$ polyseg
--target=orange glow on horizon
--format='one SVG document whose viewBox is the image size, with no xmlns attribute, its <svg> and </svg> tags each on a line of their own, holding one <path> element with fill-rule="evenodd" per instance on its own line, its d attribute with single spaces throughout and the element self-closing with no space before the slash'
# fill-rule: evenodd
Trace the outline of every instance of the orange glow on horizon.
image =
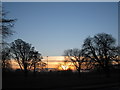
<svg viewBox="0 0 120 90">
<path fill-rule="evenodd" d="M 42 61 L 46 63 L 47 64 L 49 65 L 43 68 L 54 68 L 60 70 L 69 70 L 67 69 L 75 70 L 76 69 L 73 63 L 71 62 L 66 62 L 65 64 L 64 60 L 67 58 L 68 61 L 68 58 L 63 56 L 47 56 L 49 57 L 44 56 L 43 57 Z M 15 71 L 15 69 L 20 69 L 19 65 L 18 64 L 15 60 L 11 60 L 12 67 Z M 85 63 L 82 64 L 82 69 L 86 69 Z M 113 64 L 118 64 L 115 62 L 113 62 Z M 81 56 L 81 58 L 82 58 L 82 57 Z M 48 61 L 48 62 L 47 63 L 47 61 Z"/>
<path fill-rule="evenodd" d="M 48 58 L 44 56 L 43 57 L 42 61 L 46 63 L 46 65 L 48 60 L 48 68 L 57 68 L 57 67 L 59 63 L 62 64 L 63 64 L 64 58 L 64 56 L 49 56 Z M 12 68 L 15 69 L 20 69 L 19 65 L 15 60 L 11 60 Z"/>
</svg>

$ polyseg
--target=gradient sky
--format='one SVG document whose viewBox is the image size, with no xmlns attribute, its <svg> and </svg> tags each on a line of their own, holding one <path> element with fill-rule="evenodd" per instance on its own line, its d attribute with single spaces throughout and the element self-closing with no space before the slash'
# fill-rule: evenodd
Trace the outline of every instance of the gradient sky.
<svg viewBox="0 0 120 90">
<path fill-rule="evenodd" d="M 5 11 L 9 11 L 8 16 L 10 18 L 16 18 L 17 20 L 13 29 L 16 33 L 11 37 L 11 41 L 20 38 L 27 42 L 32 44 L 43 56 L 59 56 L 63 55 L 64 50 L 72 48 L 81 48 L 82 45 L 85 38 L 95 35 L 95 34 L 104 32 L 105 33 L 112 34 L 114 38 L 118 39 L 118 9 L 117 2 L 75 2 L 60 2 L 56 3 L 52 2 L 15 2 L 4 2 L 3 4 Z"/>
</svg>

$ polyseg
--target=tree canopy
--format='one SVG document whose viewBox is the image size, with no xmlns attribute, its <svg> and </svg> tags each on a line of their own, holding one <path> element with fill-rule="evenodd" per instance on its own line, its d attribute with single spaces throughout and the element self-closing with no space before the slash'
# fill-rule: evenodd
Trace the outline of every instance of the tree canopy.
<svg viewBox="0 0 120 90">
<path fill-rule="evenodd" d="M 108 72 L 113 60 L 112 58 L 115 56 L 116 49 L 115 40 L 112 36 L 112 35 L 104 33 L 100 33 L 96 35 L 93 37 L 89 37 L 85 39 L 83 46 L 84 53 L 84 57 L 90 58 L 94 63 L 95 63 L 97 64 L 93 64 L 96 65 L 98 67 L 103 69 L 107 72 Z"/>
<path fill-rule="evenodd" d="M 2 39 L 8 38 L 9 36 L 13 35 L 14 31 L 10 29 L 14 26 L 14 21 L 15 23 L 16 19 L 11 19 L 7 18 L 7 16 L 8 12 L 4 12 L 6 11 L 2 9 L 2 11 L 0 11 L 0 12 L 2 16 L 1 18 L 0 16 L 0 34 L 2 35 Z"/>
<path fill-rule="evenodd" d="M 13 57 L 17 62 L 19 65 L 21 69 L 21 70 L 25 71 L 26 74 L 28 70 L 33 66 L 34 66 L 34 70 L 35 70 L 36 64 L 37 62 L 41 61 L 42 57 L 40 53 L 37 51 L 35 49 L 32 45 L 26 42 L 21 39 L 19 39 L 15 40 L 15 41 L 11 43 L 11 52 Z"/>
<path fill-rule="evenodd" d="M 64 55 L 67 63 L 67 60 L 69 63 L 69 61 L 73 63 L 76 69 L 79 73 L 80 76 L 80 72 L 82 65 L 83 61 L 84 63 L 84 58 L 81 56 L 83 55 L 82 50 L 75 48 L 73 49 L 69 49 L 64 51 Z"/>
</svg>

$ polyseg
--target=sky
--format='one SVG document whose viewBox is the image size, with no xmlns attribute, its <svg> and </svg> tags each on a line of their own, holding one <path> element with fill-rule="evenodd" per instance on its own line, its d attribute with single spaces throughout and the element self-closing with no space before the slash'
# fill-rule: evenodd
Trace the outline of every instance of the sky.
<svg viewBox="0 0 120 90">
<path fill-rule="evenodd" d="M 3 5 L 4 9 L 9 12 L 7 15 L 10 18 L 17 19 L 17 20 L 13 29 L 15 32 L 13 36 L 10 39 L 11 42 L 19 38 L 33 45 L 37 51 L 38 50 L 43 56 L 59 56 L 63 55 L 64 51 L 64 50 L 74 48 L 80 48 L 81 50 L 81 47 L 85 39 L 89 36 L 93 36 L 96 34 L 101 33 L 105 33 L 112 34 L 113 37 L 117 40 L 118 40 L 118 9 L 117 2 L 4 2 Z"/>
<path fill-rule="evenodd" d="M 46 57 L 47 56 L 43 57 L 42 61 L 43 61 L 47 64 L 49 64 L 45 67 L 48 68 L 46 67 L 51 68 L 57 68 L 61 65 L 65 65 L 63 61 L 64 59 L 64 57 L 62 56 L 52 56 Z M 20 68 L 18 63 L 14 60 L 11 60 L 12 65 L 13 69 L 15 69 L 18 68 L 16 69 Z M 69 64 L 71 64 L 70 62 Z"/>
</svg>

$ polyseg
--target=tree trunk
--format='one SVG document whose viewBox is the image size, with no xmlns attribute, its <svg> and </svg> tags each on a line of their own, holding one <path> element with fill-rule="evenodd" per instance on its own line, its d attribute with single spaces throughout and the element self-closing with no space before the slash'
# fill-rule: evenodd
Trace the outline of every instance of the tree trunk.
<svg viewBox="0 0 120 90">
<path fill-rule="evenodd" d="M 79 61 L 78 73 L 79 73 L 79 77 L 81 77 L 81 71 L 80 73 L 81 67 L 81 63 Z"/>
<path fill-rule="evenodd" d="M 25 63 L 24 66 L 24 71 L 25 77 L 28 77 L 28 72 L 27 67 L 27 63 Z"/>
<path fill-rule="evenodd" d="M 35 78 L 36 74 L 36 63 L 34 63 L 34 70 L 33 75 Z"/>
<path fill-rule="evenodd" d="M 21 70 L 23 71 L 23 69 L 19 61 L 19 59 L 17 59 L 17 61 L 19 65 Z"/>
</svg>

